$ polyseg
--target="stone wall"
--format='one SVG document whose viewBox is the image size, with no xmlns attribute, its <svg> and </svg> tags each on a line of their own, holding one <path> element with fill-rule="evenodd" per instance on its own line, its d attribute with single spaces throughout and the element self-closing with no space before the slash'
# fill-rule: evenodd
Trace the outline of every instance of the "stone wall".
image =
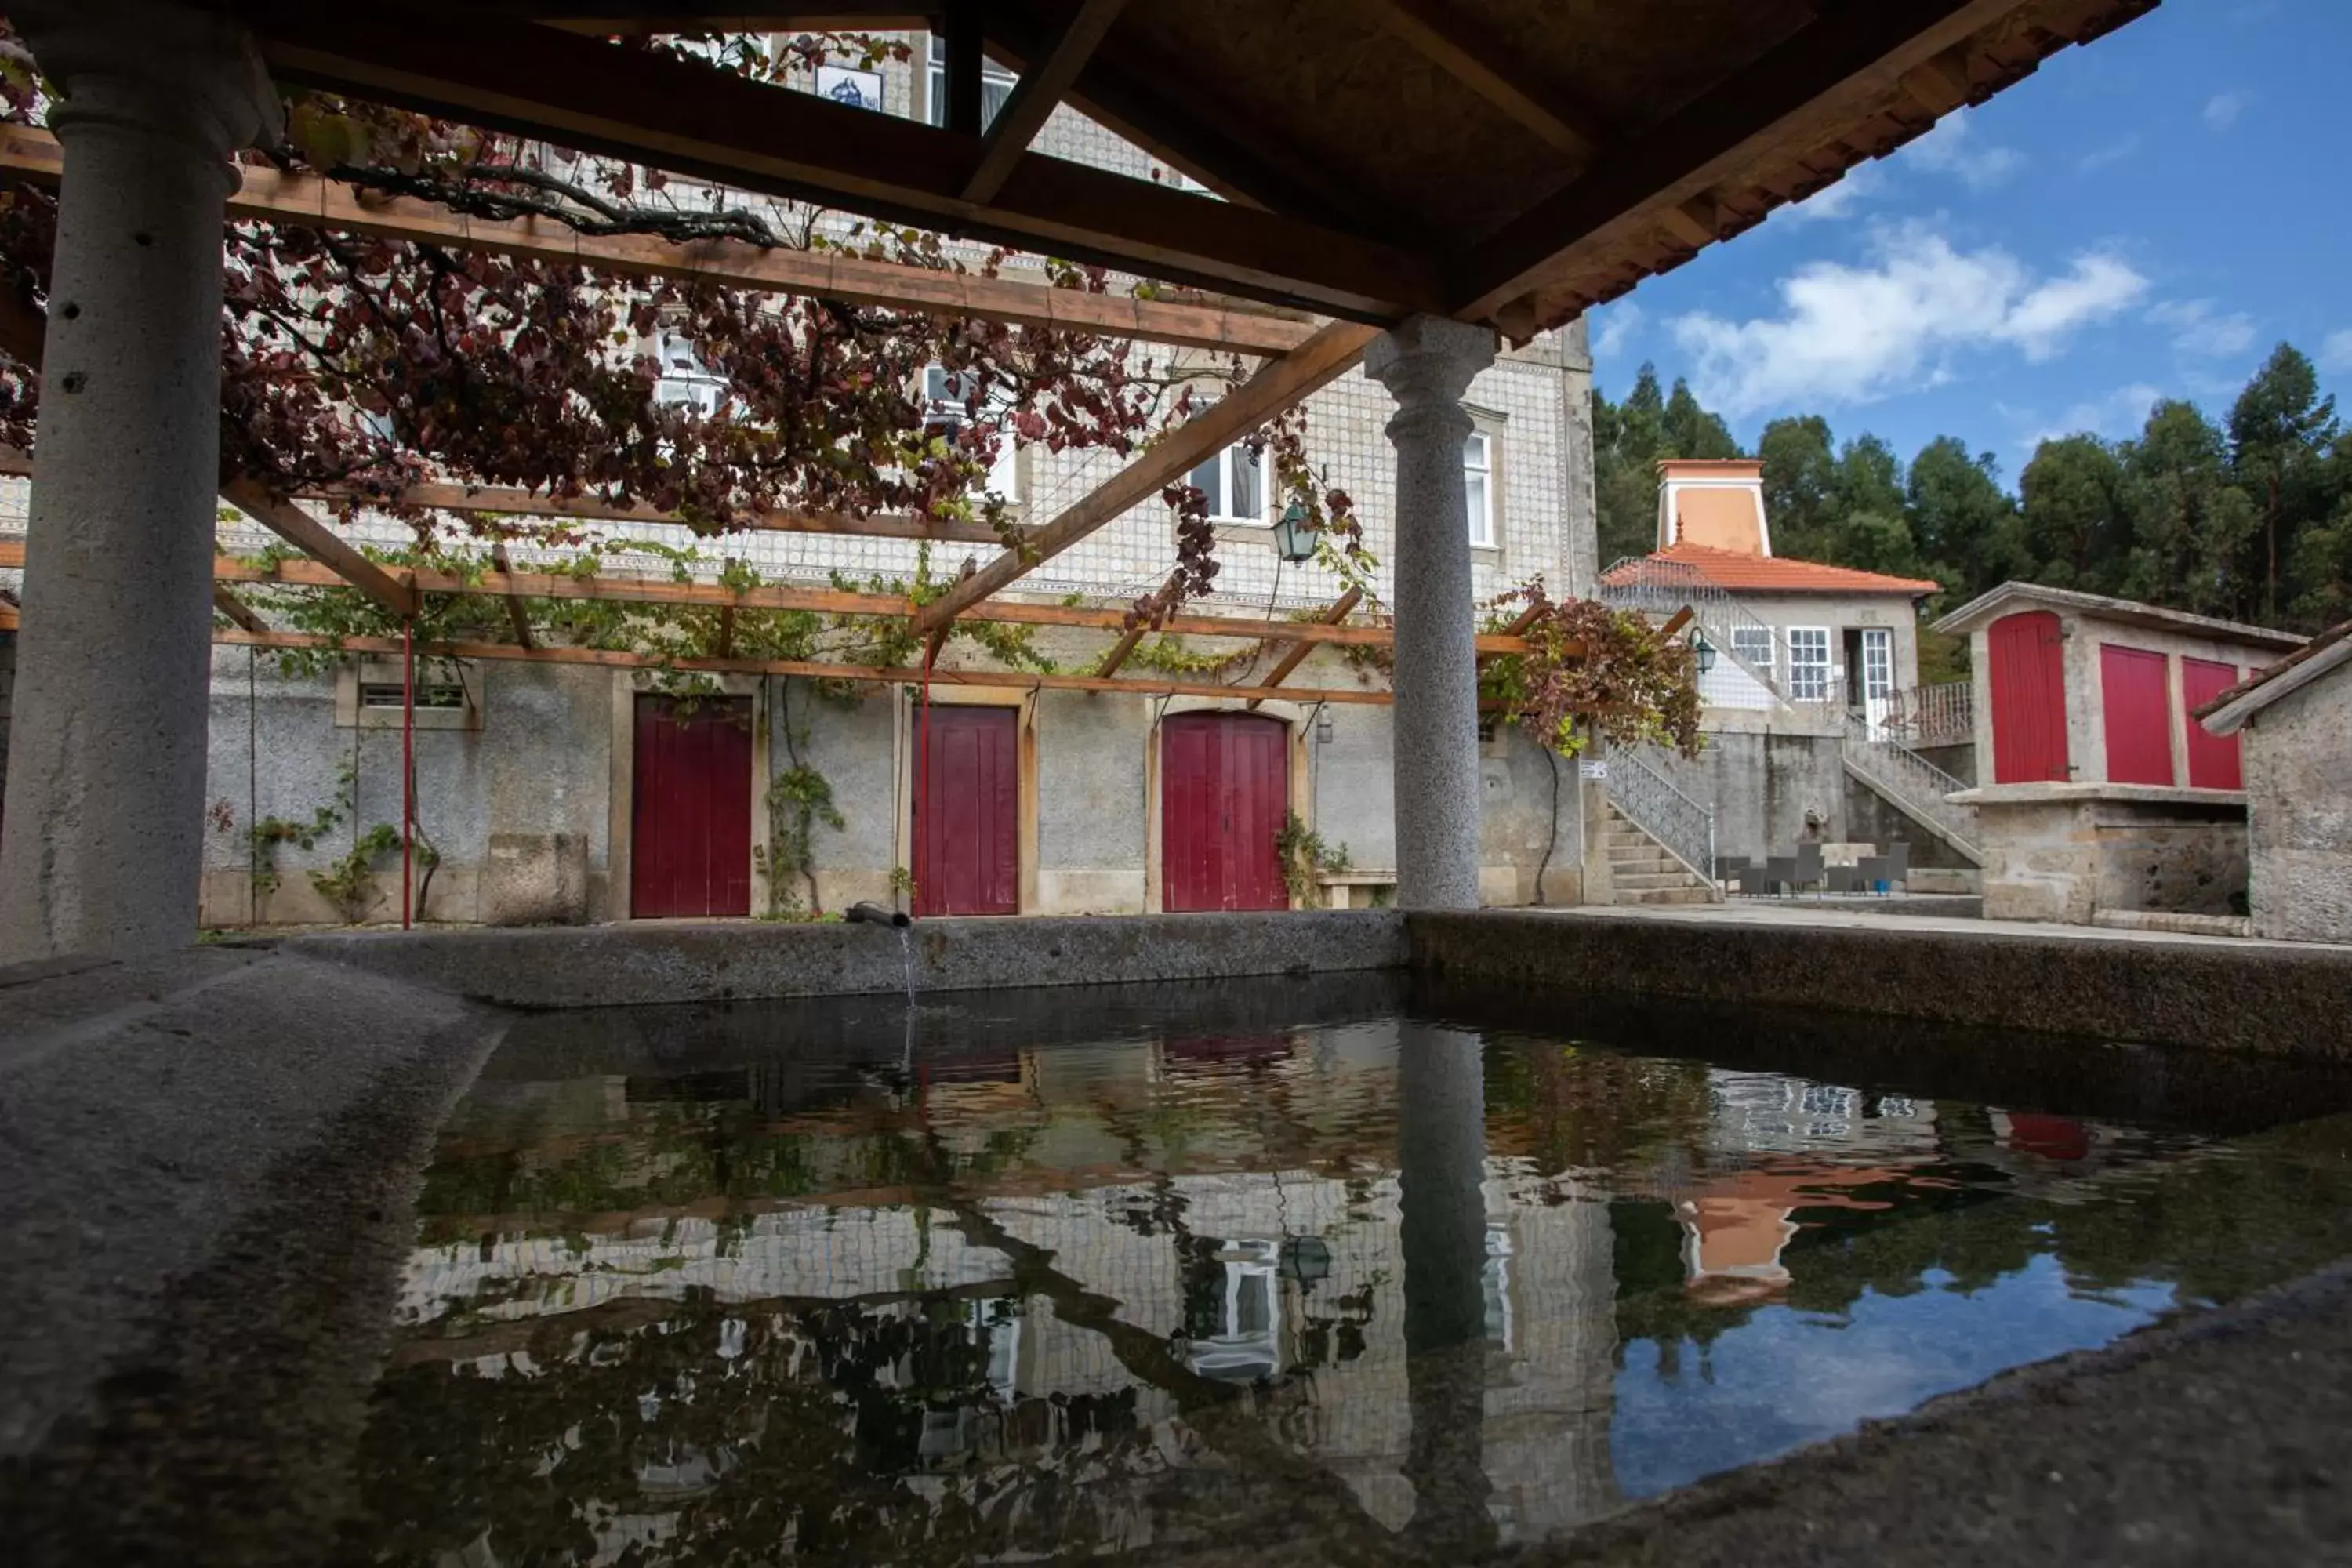
<svg viewBox="0 0 2352 1568">
<path fill-rule="evenodd" d="M 1851 829 L 1842 737 L 1771 731 L 1708 731 L 1706 749 L 1698 759 L 1674 763 L 1670 776 L 1691 797 L 1716 807 L 1717 854 L 1756 859 L 1790 853 L 1806 833 L 1809 814 L 1819 824 L 1811 836 L 1830 842 L 1857 837 Z"/>
<path fill-rule="evenodd" d="M 440 857 L 415 912 L 422 921 L 509 925 L 576 923 L 627 914 L 635 700 L 647 675 L 585 667 L 478 660 L 461 667 L 479 720 L 421 724 L 415 736 L 419 822 Z M 398 853 L 374 857 L 353 910 L 340 909 L 314 885 L 373 826 L 399 824 L 401 735 L 396 712 L 360 715 L 349 672 L 285 673 L 269 655 L 222 647 L 214 659 L 202 921 L 210 926 L 383 923 L 400 918 Z M 1034 868 L 1024 893 L 1024 914 L 1127 914 L 1152 912 L 1153 762 L 1163 698 L 1050 690 L 997 695 L 1021 702 Z M 773 900 L 763 871 L 753 873 L 752 912 L 893 900 L 894 868 L 911 862 L 908 819 L 915 706 L 898 687 L 865 686 L 824 695 L 803 679 L 728 678 L 729 692 L 751 699 L 768 780 L 798 764 L 823 774 L 843 822 L 814 825 L 808 868 Z M 1549 755 L 1512 726 L 1481 744 L 1483 897 L 1493 905 L 1537 902 L 1578 901 L 1583 848 L 1571 769 L 1561 768 L 1558 798 Z M 1294 807 L 1359 873 L 1393 873 L 1390 709 L 1377 704 L 1269 704 L 1261 710 L 1289 721 L 1305 742 L 1293 748 Z M 1336 653 L 1321 652 L 1292 679 L 1300 688 L 1354 689 L 1360 678 Z M 286 838 L 256 848 L 255 822 L 315 826 L 323 808 L 332 820 L 309 847 Z M 752 844 L 764 846 L 772 832 L 763 784 L 754 781 Z M 948 689 L 939 701 L 975 700 L 978 689 Z"/>
<path fill-rule="evenodd" d="M 1884 849 L 1897 842 L 1909 845 L 1908 863 L 1911 868 L 1974 871 L 1976 863 L 1949 846 L 1941 837 L 1929 831 L 1875 791 L 1850 774 L 1844 778 L 1845 837 L 1853 841 L 1873 843 Z"/>
<path fill-rule="evenodd" d="M 2242 912 L 2247 887 L 2247 834 L 2242 806 L 2069 792 L 2055 785 L 2041 798 L 1983 800 L 1978 809 L 1986 857 L 1982 880 L 1985 918 L 2088 923 L 2099 910 L 2147 910 L 2221 915 Z"/>
<path fill-rule="evenodd" d="M 2257 936 L 2352 943 L 2352 674 L 2340 668 L 2263 710 L 2241 733 L 2250 814 L 2250 911 Z"/>
<path fill-rule="evenodd" d="M 0 633 L 0 813 L 5 813 L 5 795 L 9 735 L 12 717 L 13 686 L 16 649 L 16 633 Z"/>
</svg>

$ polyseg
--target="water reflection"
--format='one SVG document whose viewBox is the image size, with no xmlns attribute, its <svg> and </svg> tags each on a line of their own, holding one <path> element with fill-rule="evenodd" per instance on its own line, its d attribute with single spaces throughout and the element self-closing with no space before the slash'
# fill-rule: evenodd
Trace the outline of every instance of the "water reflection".
<svg viewBox="0 0 2352 1568">
<path fill-rule="evenodd" d="M 1431 997 L 1409 1006 L 1351 978 L 1182 993 L 929 1001 L 911 1021 L 895 1002 L 539 1019 L 503 1049 L 444 1131 L 362 1463 L 369 1519 L 345 1543 L 352 1559 L 415 1563 L 936 1561 L 1244 1548 L 1305 1561 L 1462 1561 L 2130 1327 L 2182 1302 L 2221 1299 L 2346 1250 L 2345 1131 L 2333 1120 L 2250 1132 L 2260 1088 L 2172 1058 L 2073 1078 L 2061 1096 L 1991 1104 L 1945 1089 L 2000 1081 L 2003 1045 L 1907 1039 L 1873 1063 L 1811 1023 L 1769 1031 L 1645 1010 L 1627 1052 L 1583 1019 L 1541 1034 Z M 2300 1077 L 2280 1093 L 2294 1115 L 2340 1110 L 2344 1086 Z M 2199 1131 L 2196 1106 L 2227 1103 L 2231 1140 Z"/>
</svg>

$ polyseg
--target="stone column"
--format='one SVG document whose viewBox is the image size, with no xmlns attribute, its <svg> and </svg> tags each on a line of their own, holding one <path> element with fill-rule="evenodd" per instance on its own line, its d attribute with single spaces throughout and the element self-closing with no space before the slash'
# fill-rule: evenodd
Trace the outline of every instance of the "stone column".
<svg viewBox="0 0 2352 1568">
<path fill-rule="evenodd" d="M 1366 371 L 1387 385 L 1400 407 L 1386 427 L 1397 454 L 1392 768 L 1399 906 L 1408 910 L 1464 910 L 1478 908 L 1480 777 L 1478 763 L 1474 595 L 1462 450 L 1474 425 L 1460 401 L 1476 374 L 1492 363 L 1497 342 L 1490 330 L 1433 317 L 1416 317 L 1372 342 L 1365 357 Z"/>
<path fill-rule="evenodd" d="M 49 113 L 63 153 L 0 858 L 0 962 L 67 954 L 123 955 L 170 948 L 194 936 L 201 863 L 217 457 L 224 202 L 235 180 L 226 154 L 278 129 L 281 106 L 247 35 L 224 17 L 161 0 L 12 0 L 8 15 L 64 99 Z"/>
</svg>

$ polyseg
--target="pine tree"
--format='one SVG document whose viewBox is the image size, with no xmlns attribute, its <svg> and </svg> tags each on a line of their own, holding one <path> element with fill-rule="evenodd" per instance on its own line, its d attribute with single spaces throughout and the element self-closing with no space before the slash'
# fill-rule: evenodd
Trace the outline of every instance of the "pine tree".
<svg viewBox="0 0 2352 1568">
<path fill-rule="evenodd" d="M 2094 436 L 2079 435 L 2042 441 L 2021 476 L 2022 555 L 2017 574 L 2032 582 L 2111 595 L 2120 591 L 2132 542 L 2123 507 L 2123 469 L 2113 448 Z"/>
<path fill-rule="evenodd" d="M 2336 434 L 2334 398 L 2319 395 L 2316 374 L 2310 359 L 2283 342 L 2243 389 L 2231 409 L 2228 423 L 2231 470 L 2260 516 L 2260 533 L 2237 572 L 2241 583 L 2262 584 L 2258 601 L 2250 592 L 2239 595 L 2240 612 L 2270 620 L 2294 594 L 2286 587 L 2284 569 L 2294 561 L 2297 536 L 2305 528 L 2326 521 L 2323 453 Z"/>
</svg>

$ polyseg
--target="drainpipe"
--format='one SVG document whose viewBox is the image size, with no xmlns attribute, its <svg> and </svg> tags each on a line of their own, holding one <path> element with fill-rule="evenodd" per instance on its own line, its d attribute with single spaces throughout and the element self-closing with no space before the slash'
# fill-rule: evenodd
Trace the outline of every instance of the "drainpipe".
<svg viewBox="0 0 2352 1568">
<path fill-rule="evenodd" d="M 403 881 L 402 922 L 404 931 L 412 929 L 413 878 L 414 763 L 413 753 L 415 687 L 413 646 L 414 618 L 404 621 L 403 633 L 404 678 L 403 733 L 403 784 L 402 863 Z"/>
</svg>

